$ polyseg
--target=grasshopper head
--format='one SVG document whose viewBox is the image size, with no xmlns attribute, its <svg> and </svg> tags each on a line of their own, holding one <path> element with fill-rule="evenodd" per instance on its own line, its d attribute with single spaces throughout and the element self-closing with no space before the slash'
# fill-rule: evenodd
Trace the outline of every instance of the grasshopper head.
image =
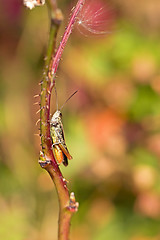
<svg viewBox="0 0 160 240">
<path fill-rule="evenodd" d="M 56 125 L 60 122 L 62 118 L 62 114 L 61 111 L 57 110 L 53 115 L 51 119 L 50 124 L 54 126 L 55 125 Z"/>
</svg>

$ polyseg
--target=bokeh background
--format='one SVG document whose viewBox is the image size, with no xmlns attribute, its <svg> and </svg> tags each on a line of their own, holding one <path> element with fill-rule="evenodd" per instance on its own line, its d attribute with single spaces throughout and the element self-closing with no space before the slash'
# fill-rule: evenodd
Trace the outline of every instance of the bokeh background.
<svg viewBox="0 0 160 240">
<path fill-rule="evenodd" d="M 60 166 L 65 177 L 69 182 L 69 189 L 75 192 L 76 198 L 80 204 L 79 211 L 72 218 L 71 239 L 78 240 L 160 240 L 160 234 L 160 93 L 160 43 L 159 39 L 160 25 L 160 0 L 114 0 L 110 2 L 116 12 L 116 20 L 113 32 L 106 36 L 92 36 L 86 37 L 82 35 L 75 29 L 64 52 L 57 76 L 57 87 L 59 107 L 63 104 L 69 95 L 79 88 L 79 93 L 68 102 L 63 109 L 63 120 L 67 145 L 73 158 L 67 168 Z M 40 139 L 36 135 L 39 131 L 35 124 L 39 117 L 36 113 L 38 106 L 32 104 L 38 100 L 32 97 L 40 92 L 39 84 L 43 71 L 43 65 L 48 35 L 49 25 L 46 6 L 36 8 L 31 11 L 25 8 L 21 0 L 6 0 L 0 2 L 0 238 L 7 240 L 56 240 L 57 231 L 58 204 L 55 189 L 47 173 L 39 167 L 38 160 L 40 145 Z M 59 0 L 58 3 L 64 14 L 64 21 L 59 34 L 59 41 L 69 17 L 73 2 Z M 55 112 L 55 96 L 53 95 L 51 112 Z"/>
</svg>

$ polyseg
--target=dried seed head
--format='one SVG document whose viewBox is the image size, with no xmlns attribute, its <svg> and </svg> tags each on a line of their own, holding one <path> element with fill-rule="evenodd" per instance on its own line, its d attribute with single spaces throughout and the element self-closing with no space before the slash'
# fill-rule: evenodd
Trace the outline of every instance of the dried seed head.
<svg viewBox="0 0 160 240">
<path fill-rule="evenodd" d="M 37 6 L 40 6 L 45 4 L 45 0 L 24 0 L 23 2 L 25 6 L 29 8 L 30 9 L 32 9 Z"/>
<path fill-rule="evenodd" d="M 105 35 L 113 31 L 113 24 L 115 17 L 115 12 L 105 1 L 101 0 L 86 0 L 84 5 L 77 18 L 77 26 L 79 30 L 82 34 L 86 36 L 99 35 Z"/>
</svg>

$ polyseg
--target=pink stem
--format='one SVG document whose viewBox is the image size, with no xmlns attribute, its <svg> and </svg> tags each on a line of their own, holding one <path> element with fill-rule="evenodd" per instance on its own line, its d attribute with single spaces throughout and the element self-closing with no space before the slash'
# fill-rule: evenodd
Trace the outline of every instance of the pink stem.
<svg viewBox="0 0 160 240">
<path fill-rule="evenodd" d="M 56 74 L 59 63 L 60 60 L 64 49 L 66 45 L 68 39 L 71 33 L 75 22 L 79 12 L 83 6 L 85 2 L 85 0 L 78 0 L 77 4 L 70 19 L 69 23 L 66 29 L 61 42 L 60 43 L 60 44 L 56 53 L 52 64 L 51 69 L 53 80 L 51 86 L 51 90 L 53 86 L 54 85 L 54 81 L 55 75 Z"/>
</svg>

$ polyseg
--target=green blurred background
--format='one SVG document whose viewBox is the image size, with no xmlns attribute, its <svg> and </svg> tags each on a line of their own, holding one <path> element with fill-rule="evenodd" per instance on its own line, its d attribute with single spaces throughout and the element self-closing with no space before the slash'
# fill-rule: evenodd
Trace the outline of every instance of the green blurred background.
<svg viewBox="0 0 160 240">
<path fill-rule="evenodd" d="M 160 45 L 159 37 L 160 25 L 160 0 L 115 0 L 111 1 L 117 13 L 116 26 L 112 33 L 104 37 L 84 37 L 75 29 L 64 52 L 57 76 L 57 88 L 59 105 L 63 104 L 69 95 L 79 88 L 79 93 L 66 104 L 62 112 L 67 145 L 73 158 L 67 168 L 60 166 L 65 177 L 69 182 L 69 189 L 75 192 L 76 198 L 80 204 L 79 211 L 72 218 L 71 239 L 78 240 L 160 240 L 160 167 L 159 163 L 160 151 Z M 0 239 L 9 240 L 56 240 L 57 231 L 58 204 L 55 189 L 47 173 L 39 167 L 38 160 L 40 145 L 40 139 L 36 135 L 39 131 L 35 124 L 39 117 L 36 113 L 38 106 L 33 105 L 36 100 L 32 97 L 40 92 L 39 84 L 43 71 L 43 64 L 48 36 L 49 25 L 46 6 L 36 8 L 31 11 L 24 7 L 21 0 L 6 0 L 0 2 Z M 73 2 L 59 0 L 59 5 L 64 13 L 65 19 L 59 35 L 59 40 L 69 19 L 69 9 L 73 6 Z M 52 100 L 52 114 L 55 110 L 55 96 Z"/>
</svg>

